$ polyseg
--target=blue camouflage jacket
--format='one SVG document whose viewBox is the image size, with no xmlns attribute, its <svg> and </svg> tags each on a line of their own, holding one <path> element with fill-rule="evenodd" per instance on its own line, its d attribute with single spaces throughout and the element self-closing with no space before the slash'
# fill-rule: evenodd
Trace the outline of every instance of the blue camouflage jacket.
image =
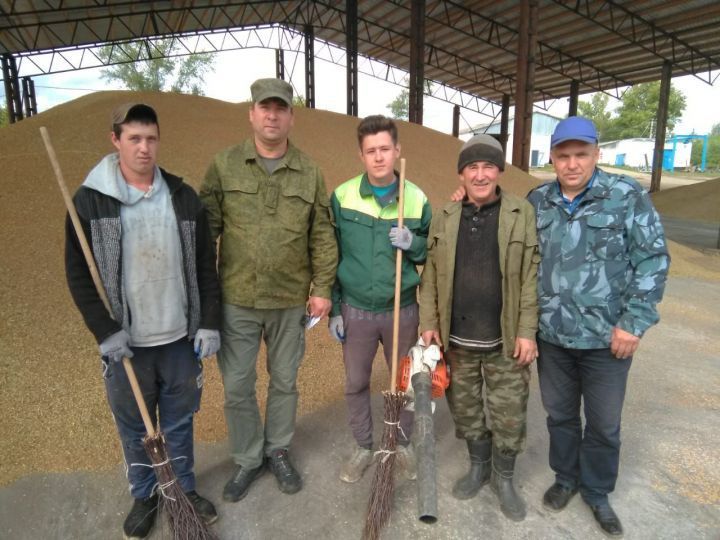
<svg viewBox="0 0 720 540">
<path fill-rule="evenodd" d="M 661 222 L 647 192 L 632 178 L 597 170 L 592 186 L 572 214 L 566 209 L 557 181 L 544 184 L 530 192 L 528 199 L 535 208 L 541 261 L 538 270 L 539 338 L 562 347 L 579 349 L 606 348 L 610 345 L 612 328 L 616 326 L 639 337 L 659 320 L 657 305 L 662 299 L 670 260 Z"/>
</svg>

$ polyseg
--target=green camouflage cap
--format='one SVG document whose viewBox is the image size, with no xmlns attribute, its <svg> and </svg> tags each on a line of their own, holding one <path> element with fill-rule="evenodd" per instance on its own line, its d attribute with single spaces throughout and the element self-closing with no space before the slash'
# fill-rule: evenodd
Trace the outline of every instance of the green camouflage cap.
<svg viewBox="0 0 720 540">
<path fill-rule="evenodd" d="M 252 103 L 258 103 L 273 98 L 279 99 L 285 102 L 288 106 L 292 106 L 293 90 L 290 84 L 280 79 L 273 78 L 257 79 L 251 86 Z"/>
</svg>

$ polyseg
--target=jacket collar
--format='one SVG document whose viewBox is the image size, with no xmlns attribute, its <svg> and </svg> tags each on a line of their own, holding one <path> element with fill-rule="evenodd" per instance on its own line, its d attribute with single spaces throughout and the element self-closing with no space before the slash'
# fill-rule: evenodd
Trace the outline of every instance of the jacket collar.
<svg viewBox="0 0 720 540">
<path fill-rule="evenodd" d="M 300 171 L 302 167 L 299 150 L 288 140 L 288 147 L 285 155 L 281 158 L 280 165 L 284 165 L 288 168 L 293 170 Z M 239 150 L 241 159 L 246 162 L 251 161 L 257 161 L 260 156 L 257 152 L 253 138 L 249 138 L 240 145 Z"/>
</svg>

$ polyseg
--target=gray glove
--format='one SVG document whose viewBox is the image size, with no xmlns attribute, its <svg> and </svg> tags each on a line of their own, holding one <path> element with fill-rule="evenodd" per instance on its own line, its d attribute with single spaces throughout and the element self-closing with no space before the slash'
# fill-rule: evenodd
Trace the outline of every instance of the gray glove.
<svg viewBox="0 0 720 540">
<path fill-rule="evenodd" d="M 120 330 L 107 338 L 101 343 L 99 347 L 101 355 L 108 358 L 109 361 L 116 362 L 120 362 L 124 357 L 131 358 L 135 355 L 130 349 L 130 335 L 124 330 Z"/>
<path fill-rule="evenodd" d="M 413 235 L 411 231 L 404 225 L 400 230 L 397 226 L 393 226 L 389 233 L 390 242 L 394 247 L 402 250 L 406 250 L 410 248 L 413 239 Z"/>
<path fill-rule="evenodd" d="M 199 329 L 196 334 L 194 340 L 194 350 L 198 359 L 202 359 L 213 355 L 217 353 L 220 347 L 220 332 L 217 330 L 203 329 Z"/>
<path fill-rule="evenodd" d="M 329 321 L 329 332 L 332 338 L 336 340 L 340 343 L 344 343 L 345 339 L 344 322 L 341 314 L 330 318 Z"/>
</svg>

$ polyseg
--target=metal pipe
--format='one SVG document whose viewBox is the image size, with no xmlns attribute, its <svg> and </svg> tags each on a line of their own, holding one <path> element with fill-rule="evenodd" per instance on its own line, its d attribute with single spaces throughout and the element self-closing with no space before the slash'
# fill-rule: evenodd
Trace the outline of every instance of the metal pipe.
<svg viewBox="0 0 720 540">
<path fill-rule="evenodd" d="M 416 454 L 417 464 L 418 512 L 419 520 L 430 525 L 437 521 L 437 488 L 434 429 L 432 412 L 431 389 L 431 378 L 429 372 L 424 371 L 412 375 L 412 385 L 414 393 L 414 423 L 413 442 Z"/>
</svg>

